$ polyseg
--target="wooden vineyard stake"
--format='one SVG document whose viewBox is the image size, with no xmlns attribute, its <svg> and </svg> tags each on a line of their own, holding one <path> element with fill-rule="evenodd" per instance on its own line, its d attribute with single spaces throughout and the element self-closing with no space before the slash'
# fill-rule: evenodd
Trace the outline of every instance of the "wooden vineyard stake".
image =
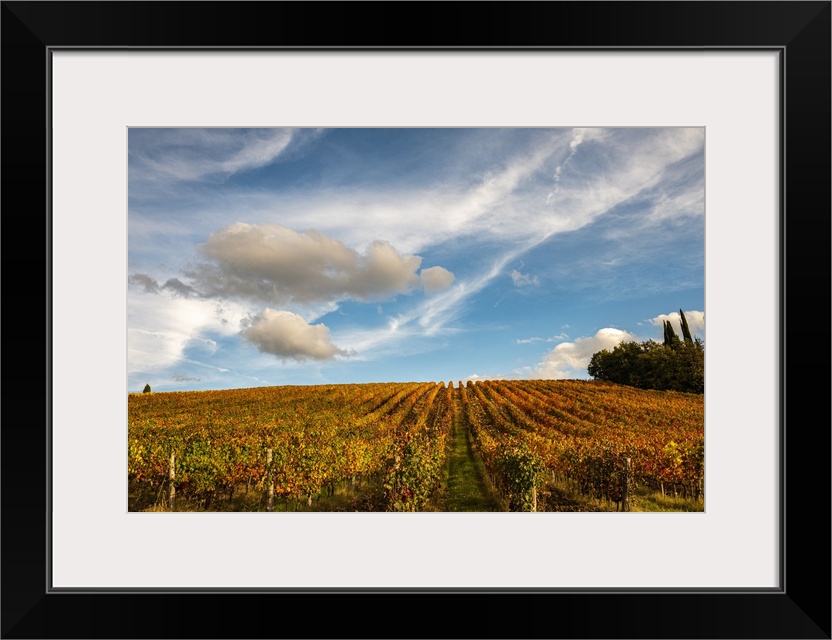
<svg viewBox="0 0 832 640">
<path fill-rule="evenodd" d="M 272 472 L 272 467 L 273 453 L 272 449 L 267 449 L 266 454 L 267 480 L 267 504 L 266 508 L 267 512 L 272 512 L 274 503 L 274 488 Z"/>
<path fill-rule="evenodd" d="M 170 457 L 169 478 L 169 500 L 170 510 L 175 512 L 175 454 L 172 450 Z"/>
<path fill-rule="evenodd" d="M 629 512 L 630 510 L 629 481 L 631 469 L 631 458 L 625 458 L 624 471 L 622 481 L 622 511 Z"/>
</svg>

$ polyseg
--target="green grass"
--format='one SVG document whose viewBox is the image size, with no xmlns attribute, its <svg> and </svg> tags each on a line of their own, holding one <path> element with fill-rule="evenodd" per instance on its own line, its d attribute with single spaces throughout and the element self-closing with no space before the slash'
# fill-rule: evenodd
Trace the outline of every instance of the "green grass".
<svg viewBox="0 0 832 640">
<path fill-rule="evenodd" d="M 632 503 L 634 511 L 653 512 L 704 512 L 704 501 L 685 498 L 678 496 L 664 495 L 659 491 L 654 491 L 647 487 L 636 487 L 633 493 Z"/>
<path fill-rule="evenodd" d="M 451 446 L 448 456 L 448 480 L 444 510 L 448 512 L 499 512 L 508 510 L 490 485 L 482 462 L 473 450 L 468 431 L 463 420 L 459 394 L 454 394 L 453 417 L 453 428 L 451 438 Z"/>
<path fill-rule="evenodd" d="M 448 465 L 449 471 L 448 495 L 446 512 L 491 512 L 507 510 L 490 487 L 481 464 L 472 450 L 467 431 L 460 426 L 454 429 L 453 443 Z"/>
</svg>

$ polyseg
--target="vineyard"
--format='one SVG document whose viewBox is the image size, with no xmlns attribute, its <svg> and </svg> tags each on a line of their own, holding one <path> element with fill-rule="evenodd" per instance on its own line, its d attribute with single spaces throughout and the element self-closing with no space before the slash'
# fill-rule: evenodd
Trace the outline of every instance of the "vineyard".
<svg viewBox="0 0 832 640">
<path fill-rule="evenodd" d="M 683 497 L 699 511 L 704 503 L 704 397 L 700 394 L 642 390 L 598 381 L 515 380 L 460 383 L 389 383 L 270 387 L 234 390 L 129 394 L 128 399 L 128 485 L 130 510 L 323 511 L 442 511 L 441 493 L 447 479 L 447 459 L 453 438 L 466 438 L 491 487 L 507 511 L 571 511 L 556 497 L 568 493 L 611 506 L 608 510 L 630 511 L 635 491 Z"/>
</svg>

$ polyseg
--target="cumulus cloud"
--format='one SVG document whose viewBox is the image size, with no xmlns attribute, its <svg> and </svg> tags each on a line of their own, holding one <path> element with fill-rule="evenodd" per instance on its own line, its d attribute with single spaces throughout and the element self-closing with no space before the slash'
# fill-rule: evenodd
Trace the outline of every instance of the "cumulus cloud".
<svg viewBox="0 0 832 640">
<path fill-rule="evenodd" d="M 562 342 L 546 353 L 540 362 L 531 372 L 532 377 L 540 378 L 563 379 L 585 376 L 587 368 L 593 354 L 604 349 L 611 351 L 619 344 L 626 341 L 642 342 L 644 339 L 628 332 L 613 328 L 605 328 L 598 331 L 594 336 L 579 338 L 572 342 Z M 693 335 L 704 336 L 704 313 L 696 310 L 684 312 L 690 329 Z M 662 314 L 648 321 L 659 328 L 667 319 L 673 324 L 677 334 L 681 336 L 681 318 L 678 312 Z M 527 340 L 517 340 L 518 344 L 534 341 L 534 338 Z"/>
<path fill-rule="evenodd" d="M 128 276 L 128 283 L 133 286 L 147 293 L 158 293 L 163 290 L 171 292 L 180 297 L 189 297 L 197 295 L 196 289 L 182 282 L 177 278 L 170 278 L 162 285 L 152 277 L 146 274 L 138 273 Z"/>
<path fill-rule="evenodd" d="M 479 272 L 476 276 L 460 282 L 440 293 L 425 300 L 418 308 L 400 316 L 397 320 L 399 327 L 411 327 L 415 322 L 420 328 L 420 332 L 424 335 L 435 335 L 439 333 L 448 331 L 447 324 L 459 317 L 464 307 L 464 302 L 474 296 L 496 278 L 503 273 L 506 265 L 516 258 L 524 248 L 515 248 L 497 257 L 487 270 Z"/>
<path fill-rule="evenodd" d="M 313 360 L 332 360 L 336 355 L 347 356 L 346 352 L 333 345 L 330 341 L 329 329 L 323 324 L 310 325 L 300 316 L 288 311 L 267 308 L 260 314 L 253 317 L 246 328 L 241 331 L 242 336 L 257 347 L 260 352 L 267 353 L 286 359 L 290 358 L 298 361 Z"/>
<path fill-rule="evenodd" d="M 537 276 L 532 276 L 528 274 L 523 274 L 516 270 L 512 270 L 510 274 L 512 281 L 516 287 L 530 286 L 539 286 L 539 280 Z"/>
<path fill-rule="evenodd" d="M 140 274 L 131 277 L 131 295 L 177 301 L 193 315 L 196 331 L 212 330 L 218 319 L 202 319 L 209 302 L 254 304 L 245 313 L 271 308 L 300 311 L 308 325 L 322 315 L 309 312 L 311 305 L 334 307 L 344 299 L 374 303 L 419 290 L 431 293 L 407 307 L 384 306 L 399 313 L 386 331 L 337 328 L 336 343 L 350 352 L 376 349 L 372 355 L 403 351 L 415 338 L 447 334 L 451 322 L 463 314 L 468 301 L 493 280 L 504 278 L 517 258 L 553 234 L 581 228 L 622 203 L 636 203 L 661 222 L 702 210 L 699 182 L 689 183 L 684 179 L 698 167 L 682 160 L 701 151 L 704 130 L 653 132 L 643 141 L 633 140 L 627 130 L 578 130 L 554 132 L 541 147 L 522 148 L 504 162 L 487 166 L 462 160 L 440 179 L 402 186 L 351 181 L 317 185 L 312 193 L 300 189 L 241 191 L 233 183 L 204 195 L 193 182 L 169 191 L 193 218 L 170 215 L 177 208 L 140 182 L 137 190 L 134 169 L 148 170 L 158 162 L 157 172 L 184 180 L 201 180 L 258 167 L 283 154 L 277 136 L 272 154 L 265 139 L 244 144 L 221 137 L 225 134 L 204 129 L 199 135 L 219 135 L 215 142 L 226 141 L 225 151 L 200 163 L 198 149 L 208 149 L 207 140 L 172 139 L 150 153 L 131 138 L 131 199 L 138 198 L 142 208 L 131 203 L 131 265 L 171 264 L 194 247 L 167 254 L 174 232 L 194 242 L 205 240 L 209 230 L 217 230 L 202 247 L 200 262 L 167 281 Z M 461 234 L 505 248 L 506 256 L 495 255 L 495 268 L 466 276 L 461 266 L 456 276 L 440 266 L 421 269 L 421 253 Z M 142 346 L 142 359 L 181 353 L 189 321 L 170 326 L 142 325 L 131 336 L 131 347 Z M 598 335 L 558 345 L 539 366 L 568 371 L 567 354 Z M 142 217 L 157 202 L 164 203 L 157 222 L 166 225 L 162 233 L 154 226 L 138 253 L 136 240 Z M 539 278 L 515 270 L 509 274 L 514 285 L 534 292 Z M 256 224 L 226 226 L 228 213 Z M 679 174 L 671 190 L 664 188 L 671 169 Z M 621 229 L 632 230 L 631 220 L 622 218 Z M 695 318 L 686 312 L 692 331 Z M 591 352 L 579 370 L 583 375 Z M 313 226 L 317 231 L 291 231 Z M 188 300 L 205 304 L 183 305 Z"/>
<path fill-rule="evenodd" d="M 593 354 L 604 349 L 611 350 L 620 343 L 626 341 L 640 341 L 636 336 L 628 332 L 613 328 L 605 328 L 598 331 L 594 336 L 579 338 L 572 342 L 561 343 L 545 354 L 542 360 L 532 372 L 533 377 L 548 379 L 568 379 L 587 374 L 586 370 Z"/>
<path fill-rule="evenodd" d="M 684 311 L 690 332 L 695 336 L 703 337 L 705 330 L 704 312 L 696 310 Z M 662 327 L 664 322 L 669 320 L 673 326 L 677 334 L 681 337 L 682 333 L 681 328 L 681 316 L 677 311 L 669 314 L 662 314 L 648 321 L 656 327 Z"/>
<path fill-rule="evenodd" d="M 420 286 L 431 292 L 448 286 L 454 275 L 439 266 L 418 272 L 422 258 L 414 255 L 402 255 L 389 243 L 379 240 L 370 243 L 363 255 L 339 241 L 314 230 L 298 232 L 278 224 L 259 224 L 235 223 L 211 235 L 200 248 L 201 255 L 209 260 L 209 264 L 198 264 L 187 273 L 206 296 L 245 298 L 271 304 L 307 303 L 348 299 L 363 301 L 381 300 L 399 294 L 409 293 Z"/>
<path fill-rule="evenodd" d="M 506 375 L 499 374 L 491 375 L 480 375 L 475 373 L 468 376 L 462 379 L 462 382 L 474 382 L 490 380 L 503 380 L 508 379 Z"/>
<path fill-rule="evenodd" d="M 157 281 L 151 277 L 145 274 L 133 274 L 128 277 L 128 283 L 146 292 L 159 292 L 159 285 Z"/>
<path fill-rule="evenodd" d="M 169 290 L 182 297 L 189 297 L 197 294 L 194 288 L 182 282 L 177 278 L 170 278 L 164 284 L 163 288 Z"/>
<path fill-rule="evenodd" d="M 445 289 L 451 285 L 454 280 L 454 274 L 442 267 L 437 266 L 421 270 L 419 274 L 422 286 L 426 292 L 430 293 Z"/>
</svg>

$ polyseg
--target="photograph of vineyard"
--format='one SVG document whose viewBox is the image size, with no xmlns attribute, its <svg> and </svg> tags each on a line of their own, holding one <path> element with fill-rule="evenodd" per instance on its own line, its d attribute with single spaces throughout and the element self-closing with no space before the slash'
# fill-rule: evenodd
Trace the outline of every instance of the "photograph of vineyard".
<svg viewBox="0 0 832 640">
<path fill-rule="evenodd" d="M 705 510 L 704 330 L 704 128 L 639 128 L 131 128 L 128 132 L 128 238 L 127 507 L 130 512 L 701 512 Z"/>
</svg>

